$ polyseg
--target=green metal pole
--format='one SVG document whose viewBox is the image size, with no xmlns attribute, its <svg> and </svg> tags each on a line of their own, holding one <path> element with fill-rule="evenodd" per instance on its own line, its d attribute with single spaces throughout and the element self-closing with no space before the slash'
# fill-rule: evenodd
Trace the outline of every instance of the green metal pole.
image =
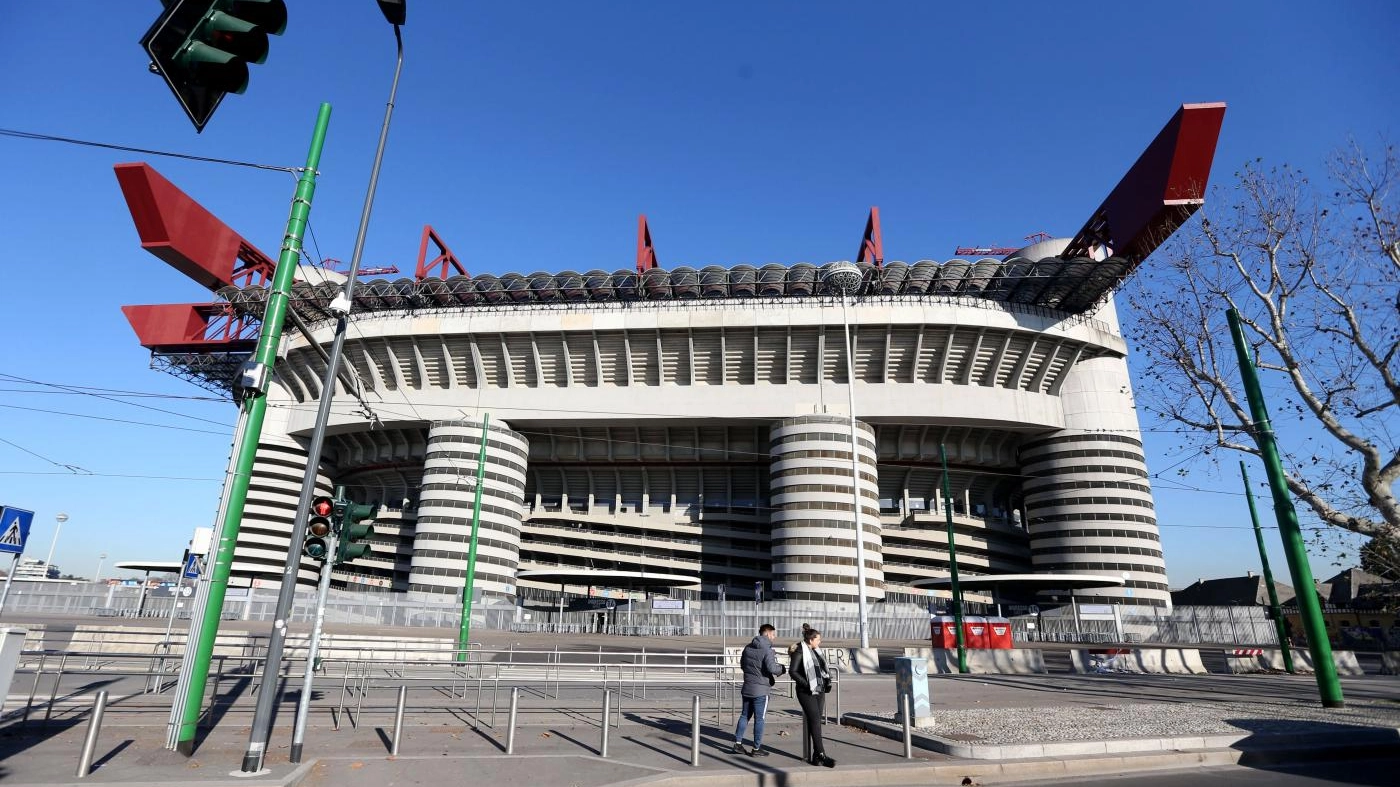
<svg viewBox="0 0 1400 787">
<path fill-rule="evenodd" d="M 489 412 L 483 416 L 482 433 L 478 457 L 473 515 L 467 566 L 463 593 L 462 610 L 457 647 L 457 662 L 466 662 L 471 620 L 472 603 L 474 592 L 475 569 L 482 499 L 488 430 L 489 430 Z"/>
<path fill-rule="evenodd" d="M 1264 462 L 1274 501 L 1274 507 L 1298 601 L 1304 631 L 1308 641 L 1322 705 L 1329 708 L 1344 707 L 1344 701 L 1320 607 L 1296 511 L 1287 488 L 1284 472 L 1254 363 L 1244 336 L 1238 313 L 1230 308 L 1227 316 L 1237 353 L 1242 379 L 1254 422 L 1254 436 Z"/>
<path fill-rule="evenodd" d="M 267 405 L 265 384 L 263 390 L 250 390 L 241 403 L 241 416 L 247 424 L 238 446 L 235 473 L 226 481 L 231 487 L 221 526 L 221 537 L 216 549 L 200 635 L 194 647 L 195 666 L 177 732 L 177 750 L 187 755 L 192 754 L 198 719 L 202 708 L 207 677 L 254 462 Z M 265 379 L 269 384 L 288 304 L 289 294 L 300 257 L 303 234 L 308 221 L 318 168 L 331 114 L 331 105 L 323 103 L 320 107 L 306 164 L 299 177 L 253 360 L 255 364 L 265 368 Z"/>
<path fill-rule="evenodd" d="M 949 475 L 947 466 L 945 445 L 940 444 L 940 457 L 943 473 L 943 494 L 945 502 L 953 614 L 955 621 L 959 674 L 969 673 L 963 627 L 963 602 L 960 589 L 953 517 L 953 511 Z"/>
<path fill-rule="evenodd" d="M 1271 613 L 1273 617 L 1286 671 L 1291 674 L 1295 673 L 1290 644 L 1287 637 L 1285 626 L 1266 550 L 1264 538 L 1244 461 L 1240 460 L 1240 467 L 1253 527 L 1261 560 L 1262 574 L 1267 587 Z"/>
</svg>

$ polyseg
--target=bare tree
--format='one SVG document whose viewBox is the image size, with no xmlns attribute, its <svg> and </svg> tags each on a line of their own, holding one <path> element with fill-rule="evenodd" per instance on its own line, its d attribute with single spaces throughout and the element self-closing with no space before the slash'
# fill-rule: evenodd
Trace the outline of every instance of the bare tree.
<svg viewBox="0 0 1400 787">
<path fill-rule="evenodd" d="M 1129 334 L 1142 361 L 1139 406 L 1199 439 L 1190 447 L 1207 455 L 1220 448 L 1258 456 L 1258 448 L 1249 435 L 1251 421 L 1224 312 L 1237 308 L 1258 362 L 1292 495 L 1323 523 L 1391 544 L 1400 544 L 1400 510 L 1395 493 L 1400 470 L 1400 249 L 1400 158 L 1392 145 L 1371 156 L 1353 141 L 1329 160 L 1328 192 L 1320 195 L 1301 171 L 1287 166 L 1267 168 L 1257 159 L 1235 173 L 1235 183 L 1207 204 L 1202 221 L 1193 223 L 1149 260 L 1125 292 L 1131 308 Z"/>
</svg>

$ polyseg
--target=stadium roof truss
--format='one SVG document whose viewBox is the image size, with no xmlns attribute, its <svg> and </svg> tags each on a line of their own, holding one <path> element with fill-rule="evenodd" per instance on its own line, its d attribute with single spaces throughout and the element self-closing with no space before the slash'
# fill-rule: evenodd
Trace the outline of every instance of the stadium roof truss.
<svg viewBox="0 0 1400 787">
<path fill-rule="evenodd" d="M 1225 107 L 1224 103 L 1183 105 L 1089 218 L 1062 254 L 1053 257 L 904 262 L 884 262 L 878 207 L 870 210 L 857 259 L 864 278 L 858 298 L 950 298 L 989 301 L 1011 308 L 1046 309 L 1072 318 L 1095 310 L 1159 246 L 1202 206 Z M 219 296 L 213 303 L 122 306 L 142 345 L 152 350 L 152 365 L 214 391 L 231 392 L 234 373 L 254 348 L 275 263 L 145 163 L 116 165 L 116 175 L 145 249 Z M 832 297 L 822 289 L 820 267 L 809 263 L 783 264 L 660 268 L 647 219 L 639 216 L 636 269 L 471 275 L 431 227 L 424 227 L 414 278 L 372 279 L 355 288 L 354 310 L 359 312 L 619 301 Z M 309 324 L 330 319 L 329 305 L 341 284 L 296 282 L 290 300 L 294 315 Z M 428 257 L 430 243 L 438 253 Z"/>
</svg>

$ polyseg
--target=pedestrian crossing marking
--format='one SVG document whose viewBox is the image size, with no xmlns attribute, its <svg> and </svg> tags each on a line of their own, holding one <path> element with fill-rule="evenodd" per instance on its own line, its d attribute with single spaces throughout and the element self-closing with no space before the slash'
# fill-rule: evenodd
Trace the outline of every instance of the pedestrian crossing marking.
<svg viewBox="0 0 1400 787">
<path fill-rule="evenodd" d="M 23 542 L 20 530 L 20 518 L 16 516 L 0 538 L 0 546 L 4 546 L 23 547 Z"/>
</svg>

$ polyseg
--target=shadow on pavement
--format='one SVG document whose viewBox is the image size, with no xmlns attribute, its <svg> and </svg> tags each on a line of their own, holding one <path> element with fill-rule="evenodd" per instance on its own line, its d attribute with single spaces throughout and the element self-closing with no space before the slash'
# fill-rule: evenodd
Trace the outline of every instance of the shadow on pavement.
<svg viewBox="0 0 1400 787">
<path fill-rule="evenodd" d="M 1331 748 L 1308 752 L 1306 759 L 1311 769 L 1328 762 L 1351 766 L 1327 771 L 1325 777 L 1329 783 L 1357 785 L 1368 787 L 1388 787 L 1396 783 L 1396 774 L 1392 768 L 1363 769 L 1354 767 L 1357 762 L 1372 759 L 1392 759 L 1400 757 L 1400 732 L 1393 728 L 1382 728 L 1326 722 L 1311 722 L 1305 731 L 1282 729 L 1279 721 L 1270 719 L 1227 719 L 1228 723 L 1252 733 L 1252 737 L 1241 740 L 1233 747 L 1243 750 L 1238 762 L 1239 766 L 1262 771 L 1290 771 L 1296 769 L 1299 759 L 1296 741 L 1306 739 L 1312 746 L 1324 741 L 1336 742 Z M 1290 735 L 1295 745 L 1283 741 L 1275 742 L 1268 739 L 1281 734 Z"/>
<path fill-rule="evenodd" d="M 94 771 L 110 761 L 123 751 L 135 743 L 134 739 L 128 738 L 113 748 L 100 758 L 93 762 L 92 767 Z"/>
</svg>

